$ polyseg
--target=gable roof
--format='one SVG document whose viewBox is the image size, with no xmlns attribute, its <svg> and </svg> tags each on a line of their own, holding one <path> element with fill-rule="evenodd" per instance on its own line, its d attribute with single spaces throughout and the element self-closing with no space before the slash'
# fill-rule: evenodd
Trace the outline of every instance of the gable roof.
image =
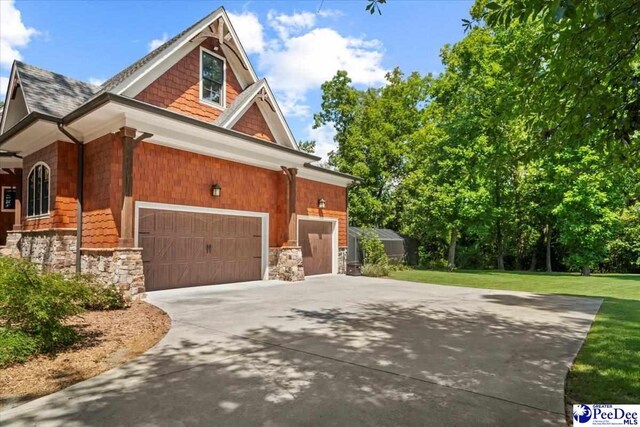
<svg viewBox="0 0 640 427">
<path fill-rule="evenodd" d="M 261 79 L 249 86 L 237 96 L 234 100 L 213 122 L 216 125 L 224 127 L 239 113 L 244 109 L 246 105 L 252 101 L 259 93 L 262 88 L 264 87 L 265 79 Z"/>
<path fill-rule="evenodd" d="M 62 117 L 77 108 L 93 96 L 99 90 L 96 86 L 27 64 L 16 61 L 16 71 L 25 99 L 29 112 L 38 112 L 56 117 Z"/>
<path fill-rule="evenodd" d="M 199 21 L 190 26 L 172 38 L 116 74 L 106 81 L 100 86 L 100 92 L 109 92 L 145 65 L 166 51 L 185 35 L 190 33 L 217 14 L 223 9 L 219 8 Z"/>
<path fill-rule="evenodd" d="M 277 143 L 297 149 L 297 144 L 272 92 L 265 79 L 258 80 L 250 62 L 231 24 L 224 8 L 220 7 L 184 30 L 165 43 L 110 78 L 100 86 L 93 85 L 17 61 L 14 65 L 13 75 L 23 90 L 28 113 L 38 113 L 57 118 L 63 117 L 89 101 L 104 93 L 112 93 L 133 98 L 174 64 L 197 46 L 202 38 L 211 37 L 217 38 L 221 42 L 220 46 L 232 67 L 237 70 L 236 75 L 244 88 L 233 101 L 212 123 L 223 128 L 231 128 L 242 116 L 253 103 L 257 104 L 274 135 Z M 6 107 L 3 115 L 7 114 Z"/>
</svg>

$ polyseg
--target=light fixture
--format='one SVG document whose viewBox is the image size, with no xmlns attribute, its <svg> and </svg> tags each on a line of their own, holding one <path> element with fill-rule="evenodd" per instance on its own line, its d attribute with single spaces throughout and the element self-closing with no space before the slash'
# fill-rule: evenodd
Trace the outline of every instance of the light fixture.
<svg viewBox="0 0 640 427">
<path fill-rule="evenodd" d="M 318 208 L 320 209 L 324 209 L 326 205 L 326 202 L 324 198 L 320 198 L 318 201 Z"/>
<path fill-rule="evenodd" d="M 221 189 L 220 185 L 216 183 L 217 184 L 212 185 L 211 189 L 213 198 L 214 197 L 220 197 L 221 193 Z"/>
</svg>

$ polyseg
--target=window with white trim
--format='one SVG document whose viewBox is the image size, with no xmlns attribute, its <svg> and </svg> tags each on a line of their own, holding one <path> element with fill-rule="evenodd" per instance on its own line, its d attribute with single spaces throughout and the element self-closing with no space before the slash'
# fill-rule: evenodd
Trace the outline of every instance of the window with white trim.
<svg viewBox="0 0 640 427">
<path fill-rule="evenodd" d="M 201 100 L 214 104 L 221 107 L 224 107 L 224 86 L 225 78 L 224 74 L 225 70 L 225 65 L 223 59 L 204 50 L 201 50 Z"/>
<path fill-rule="evenodd" d="M 27 183 L 28 187 L 27 198 L 27 217 L 35 217 L 45 215 L 49 213 L 50 175 L 50 169 L 45 163 L 37 163 L 31 170 L 29 174 Z"/>
</svg>

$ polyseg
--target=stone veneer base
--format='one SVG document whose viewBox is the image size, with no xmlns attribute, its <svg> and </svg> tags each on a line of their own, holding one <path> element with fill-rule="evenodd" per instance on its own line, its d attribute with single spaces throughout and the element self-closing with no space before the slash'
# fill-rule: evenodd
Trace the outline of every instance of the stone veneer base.
<svg viewBox="0 0 640 427">
<path fill-rule="evenodd" d="M 304 269 L 303 264 L 302 251 L 300 247 L 277 247 L 275 248 L 269 248 L 269 279 L 272 280 L 295 281 L 300 281 L 304 280 Z"/>
<path fill-rule="evenodd" d="M 7 243 L 0 255 L 26 259 L 35 264 L 44 271 L 53 271 L 70 274 L 75 273 L 76 269 L 76 229 L 46 229 L 29 231 L 8 231 Z M 134 296 L 144 292 L 144 275 L 141 248 L 117 248 L 99 249 L 81 248 L 81 269 L 82 273 L 94 275 L 98 281 L 107 285 L 115 285 L 128 296 Z"/>
</svg>

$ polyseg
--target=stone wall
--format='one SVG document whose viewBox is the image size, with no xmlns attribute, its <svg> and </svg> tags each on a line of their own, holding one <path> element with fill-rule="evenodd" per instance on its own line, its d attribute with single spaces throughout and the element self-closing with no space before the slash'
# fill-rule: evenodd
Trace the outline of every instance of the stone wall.
<svg viewBox="0 0 640 427">
<path fill-rule="evenodd" d="M 76 236 L 75 229 L 50 229 L 30 231 L 9 231 L 7 239 L 7 244 L 0 255 L 26 259 L 35 264 L 45 271 L 53 271 L 65 273 L 74 273 L 76 269 Z M 134 296 L 145 292 L 144 275 L 141 248 L 90 249 L 85 248 L 81 250 L 81 273 L 93 274 L 99 282 L 109 285 L 115 285 L 128 296 Z"/>
<path fill-rule="evenodd" d="M 7 244 L 6 250 L 12 256 L 20 257 L 26 259 L 35 264 L 41 269 L 45 271 L 54 271 L 66 273 L 75 271 L 76 229 L 45 229 L 43 230 L 34 230 L 12 231 L 8 233 Z"/>
<path fill-rule="evenodd" d="M 304 269 L 303 264 L 302 251 L 300 247 L 283 247 L 279 248 L 269 248 L 269 280 L 298 281 L 304 280 Z"/>
<path fill-rule="evenodd" d="M 338 274 L 346 274 L 347 259 L 348 253 L 348 248 L 346 247 L 340 247 L 338 251 Z"/>
<path fill-rule="evenodd" d="M 133 296 L 144 293 L 145 289 L 144 284 L 144 277 L 141 248 L 116 248 L 114 249 L 81 249 L 81 260 L 82 272 L 95 275 L 97 280 L 105 284 L 115 285 L 126 294 Z"/>
</svg>

